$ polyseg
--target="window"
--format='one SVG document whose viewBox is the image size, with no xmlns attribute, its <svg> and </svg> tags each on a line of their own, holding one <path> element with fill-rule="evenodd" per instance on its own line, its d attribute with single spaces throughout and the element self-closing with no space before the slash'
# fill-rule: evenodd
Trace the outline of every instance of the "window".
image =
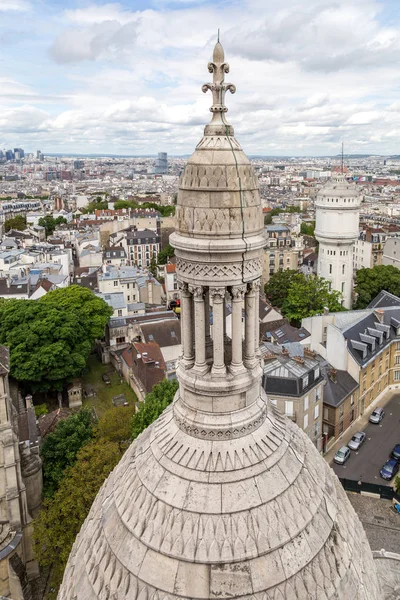
<svg viewBox="0 0 400 600">
<path fill-rule="evenodd" d="M 118 316 L 122 316 L 122 309 L 118 309 Z"/>
<path fill-rule="evenodd" d="M 308 427 L 308 415 L 305 415 L 304 418 L 303 428 L 305 431 Z"/>
<path fill-rule="evenodd" d="M 400 356 L 395 356 L 395 362 L 396 366 L 398 364 L 400 364 Z"/>
<path fill-rule="evenodd" d="M 309 379 L 308 375 L 307 375 L 303 377 L 302 381 L 303 385 L 303 389 L 307 387 L 308 385 Z"/>
<path fill-rule="evenodd" d="M 286 416 L 290 416 L 290 417 L 294 415 L 293 408 L 293 401 L 285 401 L 285 412 Z"/>
<path fill-rule="evenodd" d="M 117 287 L 118 285 L 118 281 L 115 280 L 114 283 L 114 287 Z"/>
<path fill-rule="evenodd" d="M 355 412 L 353 408 L 351 411 L 350 418 L 350 422 L 353 422 L 354 420 L 354 416 Z"/>
<path fill-rule="evenodd" d="M 343 432 L 343 422 L 342 420 L 339 424 L 339 434 L 342 434 Z"/>
<path fill-rule="evenodd" d="M 330 264 L 329 267 L 329 274 L 332 274 L 332 264 Z"/>
<path fill-rule="evenodd" d="M 351 397 L 351 406 L 355 405 L 354 404 L 354 394 L 352 394 Z"/>
<path fill-rule="evenodd" d="M 344 407 L 342 404 L 339 409 L 339 414 L 340 418 L 343 418 L 344 411 Z"/>
<path fill-rule="evenodd" d="M 394 371 L 394 381 L 400 381 L 400 371 Z"/>
<path fill-rule="evenodd" d="M 396 342 L 396 352 L 400 352 L 400 342 Z"/>
<path fill-rule="evenodd" d="M 314 371 L 314 378 L 315 380 L 319 378 L 320 372 L 320 371 L 319 367 L 316 367 Z"/>
<path fill-rule="evenodd" d="M 304 397 L 304 411 L 307 411 L 309 407 L 309 397 L 308 395 Z"/>
<path fill-rule="evenodd" d="M 343 263 L 342 268 L 342 274 L 345 274 L 345 266 Z"/>
<path fill-rule="evenodd" d="M 125 341 L 125 337 L 118 337 L 120 338 L 116 338 L 116 342 L 117 344 L 124 343 Z"/>
<path fill-rule="evenodd" d="M 344 293 L 345 289 L 345 282 L 342 282 L 341 287 L 341 292 Z"/>
<path fill-rule="evenodd" d="M 325 407 L 324 409 L 323 416 L 324 419 L 327 420 L 329 419 L 329 409 Z"/>
<path fill-rule="evenodd" d="M 319 404 L 317 404 L 316 406 L 315 404 L 314 411 L 314 419 L 317 419 L 319 416 Z"/>
</svg>

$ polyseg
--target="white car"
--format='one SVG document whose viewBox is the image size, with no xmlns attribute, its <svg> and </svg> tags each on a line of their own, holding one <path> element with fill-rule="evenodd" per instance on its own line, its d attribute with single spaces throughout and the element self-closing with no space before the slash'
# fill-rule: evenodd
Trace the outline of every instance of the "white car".
<svg viewBox="0 0 400 600">
<path fill-rule="evenodd" d="M 346 446 L 342 446 L 336 453 L 334 457 L 334 462 L 342 465 L 347 461 L 350 456 L 350 449 Z"/>
<path fill-rule="evenodd" d="M 383 418 L 385 414 L 383 408 L 378 407 L 374 409 L 369 418 L 370 423 L 379 424 Z"/>
<path fill-rule="evenodd" d="M 356 432 L 352 437 L 349 443 L 348 442 L 348 447 L 352 450 L 359 450 L 361 446 L 364 442 L 366 438 L 366 434 L 363 432 Z"/>
</svg>

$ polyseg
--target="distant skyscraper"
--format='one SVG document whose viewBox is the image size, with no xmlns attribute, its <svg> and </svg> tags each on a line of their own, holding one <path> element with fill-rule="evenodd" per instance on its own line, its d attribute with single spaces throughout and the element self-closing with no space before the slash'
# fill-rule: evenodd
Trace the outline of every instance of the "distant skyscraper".
<svg viewBox="0 0 400 600">
<path fill-rule="evenodd" d="M 12 151 L 11 149 L 6 151 L 6 160 L 9 161 L 14 160 L 14 154 L 13 149 Z"/>
<path fill-rule="evenodd" d="M 17 160 L 24 158 L 24 150 L 21 148 L 14 148 L 14 159 Z"/>
<path fill-rule="evenodd" d="M 84 167 L 84 161 L 82 160 L 75 160 L 74 163 L 74 169 L 83 169 Z"/>
<path fill-rule="evenodd" d="M 159 152 L 161 153 L 158 153 L 158 157 L 155 164 L 154 171 L 155 174 L 167 174 L 168 172 L 168 162 L 167 153 L 163 152 Z"/>
</svg>

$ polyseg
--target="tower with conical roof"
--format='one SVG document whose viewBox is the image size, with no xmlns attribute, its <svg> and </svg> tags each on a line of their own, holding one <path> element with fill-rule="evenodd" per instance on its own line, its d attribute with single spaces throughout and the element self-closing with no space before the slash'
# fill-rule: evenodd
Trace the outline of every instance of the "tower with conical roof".
<svg viewBox="0 0 400 600">
<path fill-rule="evenodd" d="M 242 598 L 248 600 L 379 600 L 380 594 L 375 567 L 364 531 L 334 473 L 319 454 L 304 432 L 269 404 L 261 388 L 261 373 L 257 329 L 257 304 L 263 247 L 262 214 L 257 182 L 251 166 L 225 118 L 225 92 L 235 88 L 223 80 L 229 69 L 221 45 L 217 43 L 209 68 L 214 80 L 202 88 L 213 92 L 212 119 L 186 167 L 180 183 L 177 207 L 177 230 L 171 237 L 177 256 L 177 273 L 182 289 L 183 354 L 178 370 L 179 388 L 172 406 L 131 445 L 100 491 L 74 545 L 59 595 L 59 600 L 169 600 Z M 224 330 L 224 305 L 228 298 L 232 305 L 232 340 L 228 342 Z"/>
<path fill-rule="evenodd" d="M 354 244 L 359 234 L 359 217 L 361 198 L 355 183 L 347 181 L 342 168 L 342 173 L 335 174 L 321 189 L 318 193 L 315 205 L 316 209 L 316 220 L 315 237 L 319 243 L 318 266 L 318 276 L 325 278 L 330 282 L 332 289 L 341 292 L 343 306 L 349 310 L 352 305 L 353 279 L 353 254 Z"/>
</svg>

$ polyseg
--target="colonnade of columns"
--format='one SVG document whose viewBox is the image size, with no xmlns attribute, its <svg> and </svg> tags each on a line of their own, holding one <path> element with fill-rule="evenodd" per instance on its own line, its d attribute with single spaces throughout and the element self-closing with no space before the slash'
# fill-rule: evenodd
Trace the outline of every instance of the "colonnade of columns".
<svg viewBox="0 0 400 600">
<path fill-rule="evenodd" d="M 181 324 L 183 351 L 183 361 L 186 368 L 193 368 L 201 373 L 209 370 L 210 366 L 207 356 L 207 346 L 212 343 L 212 353 L 211 372 L 215 374 L 225 374 L 227 366 L 233 372 L 240 372 L 255 365 L 259 344 L 258 300 L 259 296 L 260 280 L 256 280 L 247 284 L 225 287 L 192 286 L 185 283 L 181 284 Z M 225 339 L 225 301 L 227 294 L 230 296 L 232 309 L 232 351 L 230 364 L 226 366 L 224 349 Z M 244 353 L 243 350 L 242 315 L 243 305 L 245 309 L 245 320 Z M 210 327 L 210 303 L 213 313 L 212 337 Z"/>
</svg>

